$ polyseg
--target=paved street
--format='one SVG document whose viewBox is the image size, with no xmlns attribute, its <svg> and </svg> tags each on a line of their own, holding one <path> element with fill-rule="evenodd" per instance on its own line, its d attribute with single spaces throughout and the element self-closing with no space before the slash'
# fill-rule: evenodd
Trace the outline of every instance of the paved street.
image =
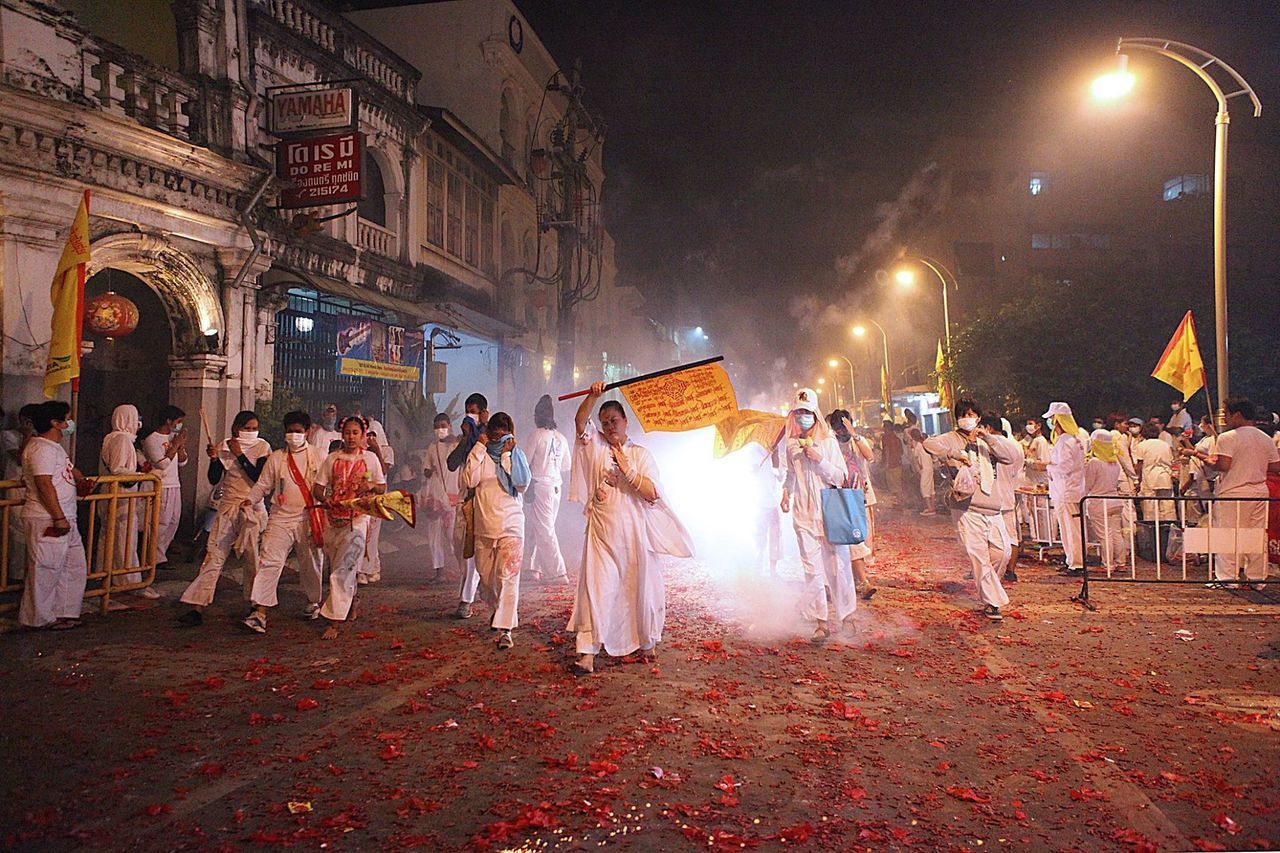
<svg viewBox="0 0 1280 853">
<path fill-rule="evenodd" d="M 873 602 L 858 609 L 858 630 L 822 647 L 776 631 L 789 620 L 775 611 L 794 581 L 719 583 L 697 566 L 674 566 L 668 573 L 668 635 L 657 666 L 608 661 L 592 679 L 568 674 L 573 640 L 562 631 L 573 599 L 569 588 L 524 587 L 515 649 L 497 653 L 481 615 L 464 622 L 452 619 L 453 586 L 425 586 L 413 531 L 390 532 L 384 581 L 362 593 L 363 615 L 338 642 L 323 642 L 318 625 L 293 618 L 302 600 L 292 581 L 265 637 L 242 629 L 238 587 L 225 580 L 202 628 L 181 629 L 171 603 L 91 620 L 78 632 L 5 634 L 0 702 L 6 710 L 0 769 L 10 788 L 0 809 L 3 846 L 30 849 L 197 849 L 281 845 L 307 848 L 726 849 L 976 848 L 1177 849 L 1269 848 L 1280 844 L 1280 698 L 1280 591 L 1212 593 L 1199 588 L 1095 587 L 1096 614 L 1068 601 L 1078 585 L 1039 565 L 1024 569 L 1003 624 L 980 619 L 945 521 L 886 523 Z M 771 601 L 760 613 L 735 612 L 735 601 Z M 173 600 L 190 570 L 159 585 Z"/>
</svg>

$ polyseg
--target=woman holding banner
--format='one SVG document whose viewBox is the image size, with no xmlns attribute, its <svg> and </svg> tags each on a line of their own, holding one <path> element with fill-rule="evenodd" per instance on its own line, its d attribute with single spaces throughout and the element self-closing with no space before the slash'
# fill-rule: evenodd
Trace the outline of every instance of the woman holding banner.
<svg viewBox="0 0 1280 853">
<path fill-rule="evenodd" d="M 826 421 L 820 417 L 815 391 L 803 387 L 797 393 L 786 422 L 784 463 L 786 474 L 781 506 L 783 512 L 791 512 L 806 583 L 801 605 L 801 617 L 817 623 L 812 640 L 819 644 L 830 637 L 829 620 L 831 606 L 839 623 L 847 619 L 856 611 L 857 599 L 849 546 L 833 544 L 827 539 L 823 517 L 821 494 L 824 489 L 844 487 L 849 475 L 843 454 Z M 870 551 L 867 547 L 858 557 L 863 558 Z"/>
<path fill-rule="evenodd" d="M 577 433 L 570 499 L 585 504 L 586 537 L 575 602 L 567 629 L 576 633 L 577 674 L 593 673 L 595 656 L 602 651 L 619 657 L 641 650 L 644 661 L 656 661 L 656 645 L 661 639 L 665 616 L 665 591 L 659 555 L 693 556 L 687 532 L 661 500 L 657 465 L 649 451 L 627 439 L 627 416 L 620 402 L 609 400 L 599 407 L 599 429 L 591 420 L 592 409 L 605 390 L 605 383 L 594 383 L 574 418 Z"/>
</svg>

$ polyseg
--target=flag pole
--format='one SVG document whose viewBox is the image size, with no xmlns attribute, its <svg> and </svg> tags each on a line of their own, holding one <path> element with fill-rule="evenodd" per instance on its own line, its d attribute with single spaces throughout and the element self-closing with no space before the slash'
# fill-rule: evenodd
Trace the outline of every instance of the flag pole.
<svg viewBox="0 0 1280 853">
<path fill-rule="evenodd" d="M 723 361 L 723 355 L 713 357 L 661 370 L 612 383 L 606 385 L 604 390 L 606 391 L 680 372 L 718 362 Z M 584 396 L 590 393 L 590 388 L 568 394 L 559 396 L 557 400 L 562 401 Z"/>
</svg>

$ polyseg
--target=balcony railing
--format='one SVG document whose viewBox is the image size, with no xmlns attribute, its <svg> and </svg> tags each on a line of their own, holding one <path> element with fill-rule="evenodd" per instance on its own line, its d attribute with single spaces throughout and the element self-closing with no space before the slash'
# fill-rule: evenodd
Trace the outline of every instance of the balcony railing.
<svg viewBox="0 0 1280 853">
<path fill-rule="evenodd" d="M 165 69 L 153 66 L 141 58 L 87 36 L 82 46 L 82 95 L 106 112 L 131 119 L 145 126 L 185 140 L 190 138 L 189 133 L 192 106 L 196 98 L 196 89 L 181 76 Z"/>
<path fill-rule="evenodd" d="M 396 235 L 393 231 L 363 219 L 357 218 L 357 243 L 359 248 L 379 254 L 393 259 L 398 257 Z"/>
</svg>

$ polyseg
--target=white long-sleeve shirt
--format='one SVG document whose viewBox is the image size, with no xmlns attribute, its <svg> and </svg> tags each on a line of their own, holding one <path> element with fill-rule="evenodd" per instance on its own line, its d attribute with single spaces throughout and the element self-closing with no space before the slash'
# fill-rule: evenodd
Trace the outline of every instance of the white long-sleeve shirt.
<svg viewBox="0 0 1280 853">
<path fill-rule="evenodd" d="M 791 437 L 786 439 L 784 456 L 786 471 L 784 486 L 790 495 L 792 520 L 795 527 L 816 536 L 825 536 L 821 500 L 821 491 L 830 486 L 843 487 L 848 479 L 848 469 L 837 439 L 833 435 L 809 445 L 820 453 L 819 461 L 811 460 L 806 453 L 806 445 L 801 444 L 802 439 Z"/>
<path fill-rule="evenodd" d="M 569 473 L 571 466 L 571 454 L 567 439 L 556 430 L 548 428 L 538 428 L 532 434 L 527 443 L 526 452 L 533 481 L 540 484 L 558 486 L 562 484 L 564 476 Z"/>
<path fill-rule="evenodd" d="M 462 488 L 475 488 L 475 534 L 488 539 L 496 539 L 510 536 L 523 537 L 524 519 L 521 498 L 508 493 L 498 480 L 496 464 L 487 451 L 487 445 L 478 442 L 470 453 L 460 473 L 459 482 Z M 511 474 L 511 454 L 508 450 L 502 454 L 501 463 L 507 474 Z"/>
<path fill-rule="evenodd" d="M 146 459 L 162 477 L 162 488 L 180 488 L 179 468 L 187 464 L 187 460 L 180 460 L 179 456 L 169 457 L 167 453 L 170 441 L 176 436 L 172 434 L 164 434 L 154 431 L 143 440 L 143 452 Z"/>
<path fill-rule="evenodd" d="M 288 461 L 290 452 L 286 447 L 271 452 L 256 483 L 250 491 L 247 500 L 256 505 L 271 495 L 269 508 L 274 518 L 278 512 L 293 517 L 300 516 L 306 509 L 307 501 L 294 480 Z M 320 468 L 328 454 L 310 444 L 305 444 L 301 450 L 292 452 L 294 460 L 308 490 L 315 484 Z"/>
<path fill-rule="evenodd" d="M 1054 505 L 1078 501 L 1084 496 L 1084 469 L 1085 455 L 1084 448 L 1078 437 L 1073 435 L 1063 435 L 1058 438 L 1053 445 L 1048 466 L 1050 500 Z"/>
</svg>

